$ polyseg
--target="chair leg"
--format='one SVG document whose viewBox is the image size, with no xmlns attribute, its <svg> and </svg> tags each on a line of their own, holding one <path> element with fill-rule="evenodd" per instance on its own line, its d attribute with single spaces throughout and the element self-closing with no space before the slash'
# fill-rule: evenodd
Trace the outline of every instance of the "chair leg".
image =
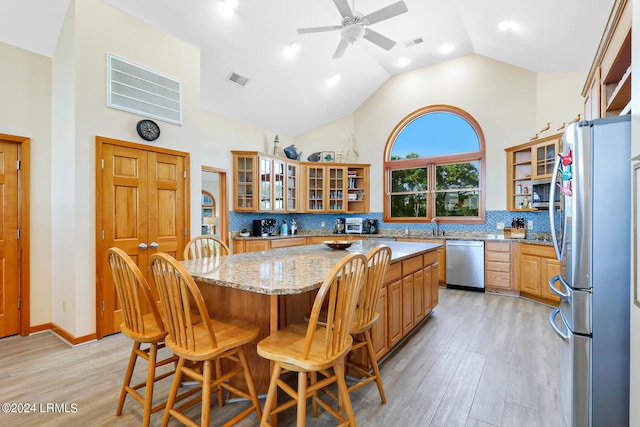
<svg viewBox="0 0 640 427">
<path fill-rule="evenodd" d="M 274 402 L 277 396 L 277 382 L 279 378 L 280 374 L 282 368 L 276 363 L 272 374 L 264 408 L 261 419 L 260 426 L 263 427 L 270 427 L 269 418 Z"/>
<path fill-rule="evenodd" d="M 375 355 L 370 334 L 370 330 L 366 330 L 364 333 L 369 360 L 372 365 L 375 377 L 375 379 L 379 392 L 382 403 L 386 405 L 386 398 L 383 386 L 381 377 Z"/>
<path fill-rule="evenodd" d="M 180 386 L 182 377 L 182 370 L 184 366 L 185 362 L 184 358 L 180 357 L 176 369 L 175 374 L 170 392 L 168 398 L 163 416 L 162 423 L 162 427 L 167 427 L 169 420 L 170 416 L 170 412 L 173 408 L 178 390 Z"/>
<path fill-rule="evenodd" d="M 304 427 L 306 419 L 306 400 L 307 378 L 307 373 L 302 371 L 298 373 L 297 408 L 297 427 Z"/>
<path fill-rule="evenodd" d="M 256 411 L 258 421 L 260 421 L 262 416 L 257 392 L 255 387 L 244 347 L 241 347 L 238 354 L 240 362 L 244 370 L 244 375 L 245 381 L 247 385 L 248 391 Z"/>
<path fill-rule="evenodd" d="M 201 411 L 201 426 L 209 426 L 210 417 L 211 397 L 212 362 L 211 359 L 204 361 L 203 372 L 202 394 Z"/>
<path fill-rule="evenodd" d="M 137 358 L 137 351 L 140 347 L 141 343 L 134 340 L 132 347 L 132 349 L 129 360 L 123 383 L 116 412 L 116 416 L 120 416 L 122 412 L 123 406 L 126 398 L 127 392 L 127 388 L 130 384 L 135 365 Z"/>
<path fill-rule="evenodd" d="M 317 399 L 318 394 L 317 389 L 312 395 L 312 400 L 313 416 L 317 418 L 319 414 L 318 411 L 318 404 L 316 399 Z M 317 381 L 317 372 L 313 371 L 309 373 L 311 386 L 315 385 Z"/>
<path fill-rule="evenodd" d="M 148 427 L 150 423 L 150 419 L 153 402 L 153 392 L 155 380 L 155 371 L 157 355 L 157 343 L 151 343 L 149 350 L 147 364 L 147 374 L 145 390 L 145 395 L 143 419 L 143 427 Z"/>
<path fill-rule="evenodd" d="M 339 406 L 344 408 L 346 412 L 349 423 L 352 427 L 356 427 L 355 415 L 351 404 L 349 394 L 346 383 L 345 376 L 345 359 L 343 356 L 334 366 L 335 373 L 337 377 L 337 381 L 339 393 Z"/>
<path fill-rule="evenodd" d="M 224 394 L 223 388 L 221 384 L 217 385 L 218 401 L 219 407 L 223 407 L 225 403 Z M 215 360 L 216 378 L 220 378 L 222 375 L 221 359 L 217 359 Z"/>
</svg>

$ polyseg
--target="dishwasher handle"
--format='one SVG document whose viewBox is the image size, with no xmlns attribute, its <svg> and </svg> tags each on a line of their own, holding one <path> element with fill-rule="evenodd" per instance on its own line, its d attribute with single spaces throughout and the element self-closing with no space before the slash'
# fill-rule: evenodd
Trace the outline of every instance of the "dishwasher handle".
<svg viewBox="0 0 640 427">
<path fill-rule="evenodd" d="M 479 241 L 457 242 L 451 242 L 447 241 L 446 245 L 449 246 L 456 246 L 477 247 L 482 247 L 484 246 L 484 242 Z"/>
</svg>

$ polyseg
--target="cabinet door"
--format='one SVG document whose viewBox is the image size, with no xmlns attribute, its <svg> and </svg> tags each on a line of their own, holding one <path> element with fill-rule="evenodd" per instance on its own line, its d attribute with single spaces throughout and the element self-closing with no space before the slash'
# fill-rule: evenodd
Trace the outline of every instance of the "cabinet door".
<svg viewBox="0 0 640 427">
<path fill-rule="evenodd" d="M 286 212 L 297 212 L 298 210 L 299 176 L 299 169 L 298 165 L 288 162 L 286 164 Z"/>
<path fill-rule="evenodd" d="M 327 178 L 327 189 L 325 194 L 328 198 L 326 207 L 327 212 L 346 212 L 347 184 L 346 176 L 347 172 L 345 167 L 328 166 L 325 171 Z"/>
<path fill-rule="evenodd" d="M 306 166 L 307 187 L 307 212 L 322 212 L 325 208 L 324 204 L 325 194 L 325 168 L 321 166 Z"/>
<path fill-rule="evenodd" d="M 387 310 L 389 349 L 399 343 L 403 336 L 402 329 L 402 280 L 397 280 L 397 281 L 390 283 L 387 288 L 388 296 L 388 301 Z"/>
<path fill-rule="evenodd" d="M 257 207 L 254 201 L 254 175 L 257 169 L 255 165 L 257 160 L 255 156 L 248 156 L 234 155 L 235 159 L 234 165 L 235 171 L 233 178 L 235 194 L 234 201 L 234 210 L 239 211 L 255 211 Z"/>
<path fill-rule="evenodd" d="M 438 251 L 438 264 L 441 266 L 446 266 L 446 250 L 445 246 L 438 248 L 437 253 Z M 444 285 L 446 283 L 446 270 L 444 267 L 437 270 L 437 274 L 435 274 L 436 279 L 437 277 L 436 284 L 438 281 Z"/>
<path fill-rule="evenodd" d="M 438 279 L 437 274 L 433 275 L 433 270 L 432 265 L 427 265 L 429 266 L 424 267 L 422 272 L 423 274 L 423 304 L 424 318 L 431 312 L 432 306 L 432 285 L 434 281 L 437 287 Z"/>
<path fill-rule="evenodd" d="M 539 296 L 540 294 L 540 257 L 524 254 L 521 257 L 519 276 L 520 290 L 531 294 Z"/>
<path fill-rule="evenodd" d="M 286 173 L 287 173 L 286 162 L 278 159 L 272 159 L 273 171 L 272 175 L 273 181 L 273 206 L 272 210 L 275 212 L 282 212 L 286 210 L 285 201 Z"/>
<path fill-rule="evenodd" d="M 402 334 L 405 335 L 413 328 L 414 324 L 414 301 L 413 303 L 414 287 L 413 274 L 410 274 L 402 278 Z"/>
<path fill-rule="evenodd" d="M 263 157 L 259 157 L 259 211 L 269 211 L 273 210 L 272 199 L 272 186 L 273 176 L 272 172 L 273 162 L 271 158 Z"/>
<path fill-rule="evenodd" d="M 387 342 L 388 344 L 387 313 L 387 287 L 383 287 L 380 291 L 376 305 L 376 309 L 379 316 L 378 320 L 371 329 L 370 333 L 373 347 L 376 358 L 378 360 L 387 353 L 388 349 Z"/>
<path fill-rule="evenodd" d="M 545 298 L 549 299 L 559 304 L 560 298 L 555 295 L 549 288 L 549 281 L 555 276 L 559 274 L 560 270 L 560 263 L 556 259 L 546 258 L 541 258 L 540 262 L 541 266 L 541 281 L 540 286 L 541 296 Z"/>
<path fill-rule="evenodd" d="M 552 140 L 554 141 L 538 144 L 533 147 L 533 175 L 534 179 L 551 177 L 556 157 L 558 146 L 558 140 Z"/>
<path fill-rule="evenodd" d="M 245 242 L 245 252 L 253 252 L 264 251 L 269 249 L 269 240 L 248 240 L 246 241 Z"/>
<path fill-rule="evenodd" d="M 413 275 L 413 302 L 414 300 L 413 324 L 416 325 L 423 319 L 424 313 L 424 280 L 423 270 L 418 270 Z"/>
<path fill-rule="evenodd" d="M 439 300 L 439 279 L 438 281 L 439 274 L 439 270 L 444 270 L 443 264 L 442 264 L 438 263 L 432 264 L 431 268 L 432 268 L 431 294 L 431 309 L 435 309 L 438 304 Z"/>
</svg>

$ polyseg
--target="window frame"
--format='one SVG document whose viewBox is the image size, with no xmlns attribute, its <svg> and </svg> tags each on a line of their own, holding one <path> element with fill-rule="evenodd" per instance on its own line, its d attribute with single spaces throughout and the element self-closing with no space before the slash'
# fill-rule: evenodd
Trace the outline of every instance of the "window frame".
<svg viewBox="0 0 640 427">
<path fill-rule="evenodd" d="M 455 216 L 436 217 L 439 223 L 484 223 L 486 219 L 485 201 L 486 187 L 486 180 L 485 141 L 483 132 L 477 121 L 468 113 L 460 108 L 443 104 L 437 104 L 420 108 L 405 116 L 394 128 L 387 139 L 383 159 L 384 177 L 383 198 L 384 203 L 383 218 L 384 222 L 393 223 L 429 223 L 434 217 L 435 212 L 436 178 L 436 166 L 446 164 L 476 162 L 480 163 L 478 210 L 478 216 L 469 217 Z M 397 160 L 391 160 L 391 154 L 396 140 L 405 127 L 415 120 L 425 115 L 438 112 L 443 112 L 458 115 L 470 124 L 478 137 L 479 147 L 478 151 L 437 156 Z M 427 200 L 427 217 L 391 217 L 391 171 L 396 170 L 402 170 L 421 167 L 429 169 Z"/>
</svg>

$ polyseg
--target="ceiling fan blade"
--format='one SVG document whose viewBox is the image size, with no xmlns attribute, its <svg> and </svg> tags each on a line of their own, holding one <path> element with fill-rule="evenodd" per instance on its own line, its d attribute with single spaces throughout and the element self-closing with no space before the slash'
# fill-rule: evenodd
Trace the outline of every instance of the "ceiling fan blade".
<svg viewBox="0 0 640 427">
<path fill-rule="evenodd" d="M 343 56 L 346 50 L 349 45 L 349 43 L 343 39 L 340 39 L 340 41 L 333 56 L 333 60 L 339 58 Z"/>
<path fill-rule="evenodd" d="M 396 42 L 379 33 L 374 31 L 368 28 L 363 36 L 363 38 L 373 43 L 386 50 L 389 50 L 395 46 Z"/>
<path fill-rule="evenodd" d="M 348 0 L 333 0 L 334 3 L 338 9 L 342 17 L 352 17 L 353 13 L 348 3 Z"/>
<path fill-rule="evenodd" d="M 305 28 L 301 28 L 297 29 L 297 33 L 300 34 L 323 32 L 329 31 L 338 30 L 342 28 L 339 24 L 334 26 L 315 27 Z"/>
<path fill-rule="evenodd" d="M 365 16 L 364 19 L 367 19 L 369 25 L 388 19 L 406 12 L 409 11 L 404 1 L 399 1 L 395 3 L 371 13 Z"/>
</svg>

